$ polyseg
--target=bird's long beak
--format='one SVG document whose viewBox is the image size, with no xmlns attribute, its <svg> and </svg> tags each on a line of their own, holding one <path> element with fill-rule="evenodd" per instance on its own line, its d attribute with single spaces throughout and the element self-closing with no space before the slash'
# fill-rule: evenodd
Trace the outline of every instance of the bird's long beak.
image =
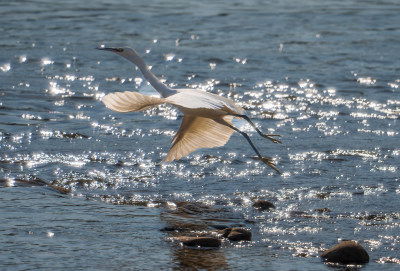
<svg viewBox="0 0 400 271">
<path fill-rule="evenodd" d="M 121 48 L 115 48 L 109 47 L 105 47 L 99 46 L 101 47 L 97 47 L 94 49 L 103 50 L 109 51 L 117 53 L 119 52 L 121 52 L 124 50 Z"/>
</svg>

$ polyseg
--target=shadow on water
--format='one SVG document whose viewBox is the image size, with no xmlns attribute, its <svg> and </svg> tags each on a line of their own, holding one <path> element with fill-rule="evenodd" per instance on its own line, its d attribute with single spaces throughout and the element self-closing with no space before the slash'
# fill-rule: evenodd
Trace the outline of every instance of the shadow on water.
<svg viewBox="0 0 400 271">
<path fill-rule="evenodd" d="M 217 233 L 216 229 L 222 228 L 226 228 L 233 224 L 237 225 L 242 221 L 239 217 L 222 208 L 218 208 L 195 202 L 175 202 L 173 208 L 168 209 L 161 213 L 161 220 L 165 222 L 166 226 L 161 230 L 168 234 L 168 239 L 172 241 L 174 246 L 172 249 L 173 253 L 173 259 L 175 263 L 179 264 L 178 270 L 229 270 L 229 265 L 224 250 L 216 248 L 196 248 L 188 247 L 176 240 L 183 236 L 202 237 L 217 237 Z"/>
<path fill-rule="evenodd" d="M 182 247 L 180 248 L 175 248 L 173 252 L 173 260 L 180 265 L 176 270 L 229 270 L 229 265 L 225 254 L 223 250 L 217 249 L 210 249 L 192 248 Z"/>
<path fill-rule="evenodd" d="M 149 208 L 153 207 L 157 207 L 161 208 L 160 219 L 165 223 L 165 227 L 159 230 L 165 234 L 165 241 L 171 243 L 172 260 L 175 265 L 179 265 L 173 270 L 230 270 L 229 265 L 223 248 L 189 247 L 179 241 L 179 237 L 208 237 L 221 238 L 218 230 L 230 227 L 241 226 L 245 225 L 243 216 L 233 213 L 227 209 L 214 207 L 198 202 L 187 202 L 177 201 L 173 202 L 159 201 L 145 202 L 147 201 L 123 200 L 117 200 L 107 196 L 101 199 L 113 204 L 122 205 L 145 206 Z"/>
</svg>

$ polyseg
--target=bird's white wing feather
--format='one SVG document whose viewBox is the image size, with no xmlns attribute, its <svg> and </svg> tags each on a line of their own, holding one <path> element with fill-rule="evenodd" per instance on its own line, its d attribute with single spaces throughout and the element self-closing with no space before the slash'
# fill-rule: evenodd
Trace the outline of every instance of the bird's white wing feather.
<svg viewBox="0 0 400 271">
<path fill-rule="evenodd" d="M 110 109 L 117 112 L 126 112 L 141 111 L 149 108 L 156 105 L 168 102 L 163 98 L 154 97 L 141 94 L 137 92 L 131 92 L 127 91 L 125 92 L 117 92 L 106 95 L 103 99 L 102 102 Z"/>
<path fill-rule="evenodd" d="M 168 97 L 168 98 L 173 104 L 187 108 L 195 109 L 196 108 L 220 109 L 224 107 L 225 103 L 220 96 L 210 93 L 202 91 L 196 90 L 188 90 L 190 91 L 179 92 L 175 94 Z"/>
<path fill-rule="evenodd" d="M 173 145 L 170 150 L 164 161 L 170 162 L 176 159 L 177 160 L 200 148 L 211 148 L 225 145 L 234 131 L 234 130 L 212 119 L 189 115 L 185 115 L 180 128 L 172 142 Z M 232 116 L 226 116 L 221 120 L 231 124 Z"/>
<path fill-rule="evenodd" d="M 215 113 L 218 114 L 224 112 L 224 114 L 243 114 L 244 110 L 238 106 L 232 101 L 224 97 L 211 93 L 195 89 L 180 89 L 177 93 L 172 95 L 167 98 L 168 102 L 178 107 L 181 111 L 185 113 L 185 109 L 194 110 L 204 109 L 209 110 L 215 110 Z M 201 112 L 200 110 L 196 112 Z"/>
</svg>

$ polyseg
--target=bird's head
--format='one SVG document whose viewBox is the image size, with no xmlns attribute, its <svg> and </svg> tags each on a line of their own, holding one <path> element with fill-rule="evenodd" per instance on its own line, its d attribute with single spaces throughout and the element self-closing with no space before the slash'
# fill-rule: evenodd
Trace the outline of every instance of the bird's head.
<svg viewBox="0 0 400 271">
<path fill-rule="evenodd" d="M 134 49 L 127 47 L 117 47 L 119 48 L 114 47 L 110 47 L 100 46 L 95 49 L 109 51 L 117 54 L 126 58 L 127 58 L 138 55 L 136 51 Z"/>
</svg>

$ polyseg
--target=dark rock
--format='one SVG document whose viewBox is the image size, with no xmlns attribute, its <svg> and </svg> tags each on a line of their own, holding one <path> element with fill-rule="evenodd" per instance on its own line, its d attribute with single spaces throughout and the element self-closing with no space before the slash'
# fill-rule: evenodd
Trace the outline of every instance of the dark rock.
<svg viewBox="0 0 400 271">
<path fill-rule="evenodd" d="M 160 230 L 160 231 L 165 232 L 179 232 L 183 231 L 183 229 L 179 227 L 176 227 L 168 226 L 166 227 L 165 227 L 161 229 Z"/>
<path fill-rule="evenodd" d="M 353 241 L 344 241 L 339 244 L 323 252 L 320 256 L 329 262 L 339 263 L 346 264 L 363 264 L 369 262 L 369 256 L 366 250 L 362 246 L 357 243 Z"/>
<path fill-rule="evenodd" d="M 226 229 L 219 231 L 223 236 L 223 237 L 227 238 L 231 241 L 243 241 L 243 240 L 247 241 L 251 241 L 252 234 L 249 230 L 242 228 L 226 228 Z"/>
<path fill-rule="evenodd" d="M 289 213 L 290 217 L 296 217 L 307 218 L 311 218 L 313 217 L 306 212 L 302 211 L 290 211 Z"/>
<path fill-rule="evenodd" d="M 2 186 L 6 186 L 6 187 L 10 186 L 27 187 L 42 187 L 40 186 L 46 187 L 52 190 L 61 194 L 66 194 L 70 193 L 70 190 L 66 188 L 59 186 L 55 184 L 50 184 L 43 180 L 35 176 L 30 176 L 26 179 L 0 179 L 0 187 Z"/>
<path fill-rule="evenodd" d="M 357 196 L 361 195 L 361 196 L 365 194 L 364 191 L 355 191 L 357 192 L 353 192 L 352 194 Z"/>
<path fill-rule="evenodd" d="M 268 210 L 276 207 L 275 206 L 275 205 L 269 201 L 265 200 L 260 200 L 256 201 L 253 205 L 253 207 L 259 210 L 263 211 Z"/>
<path fill-rule="evenodd" d="M 70 190 L 66 188 L 55 185 L 49 185 L 47 186 L 62 194 L 66 194 L 70 193 Z"/>
<path fill-rule="evenodd" d="M 177 209 L 174 213 L 176 214 L 188 216 L 193 215 L 218 213 L 223 212 L 223 210 L 219 208 L 217 208 L 200 203 L 196 202 L 175 202 Z"/>
<path fill-rule="evenodd" d="M 389 217 L 384 214 L 370 214 L 372 215 L 361 216 L 357 216 L 356 218 L 364 220 L 381 221 L 383 221 L 389 218 Z"/>
<path fill-rule="evenodd" d="M 223 230 L 229 227 L 226 225 L 210 225 L 211 227 L 217 230 Z"/>
<path fill-rule="evenodd" d="M 221 240 L 217 239 L 219 238 L 211 237 L 195 237 L 183 236 L 179 236 L 181 237 L 177 237 L 176 239 L 181 242 L 185 245 L 189 246 L 208 247 L 219 247 L 221 244 Z"/>
<path fill-rule="evenodd" d="M 313 211 L 320 213 L 325 213 L 330 212 L 332 211 L 328 208 L 318 208 L 320 209 L 316 209 Z"/>
<path fill-rule="evenodd" d="M 227 238 L 232 229 L 233 228 L 226 228 L 218 231 L 223 237 Z"/>
<path fill-rule="evenodd" d="M 243 241 L 243 240 L 247 241 L 251 241 L 252 234 L 249 230 L 241 228 L 232 228 L 231 232 L 228 234 L 227 238 L 231 241 Z"/>
<path fill-rule="evenodd" d="M 316 197 L 320 199 L 325 199 L 329 198 L 330 194 L 330 192 L 326 192 L 328 193 L 318 193 L 317 192 Z"/>
</svg>

